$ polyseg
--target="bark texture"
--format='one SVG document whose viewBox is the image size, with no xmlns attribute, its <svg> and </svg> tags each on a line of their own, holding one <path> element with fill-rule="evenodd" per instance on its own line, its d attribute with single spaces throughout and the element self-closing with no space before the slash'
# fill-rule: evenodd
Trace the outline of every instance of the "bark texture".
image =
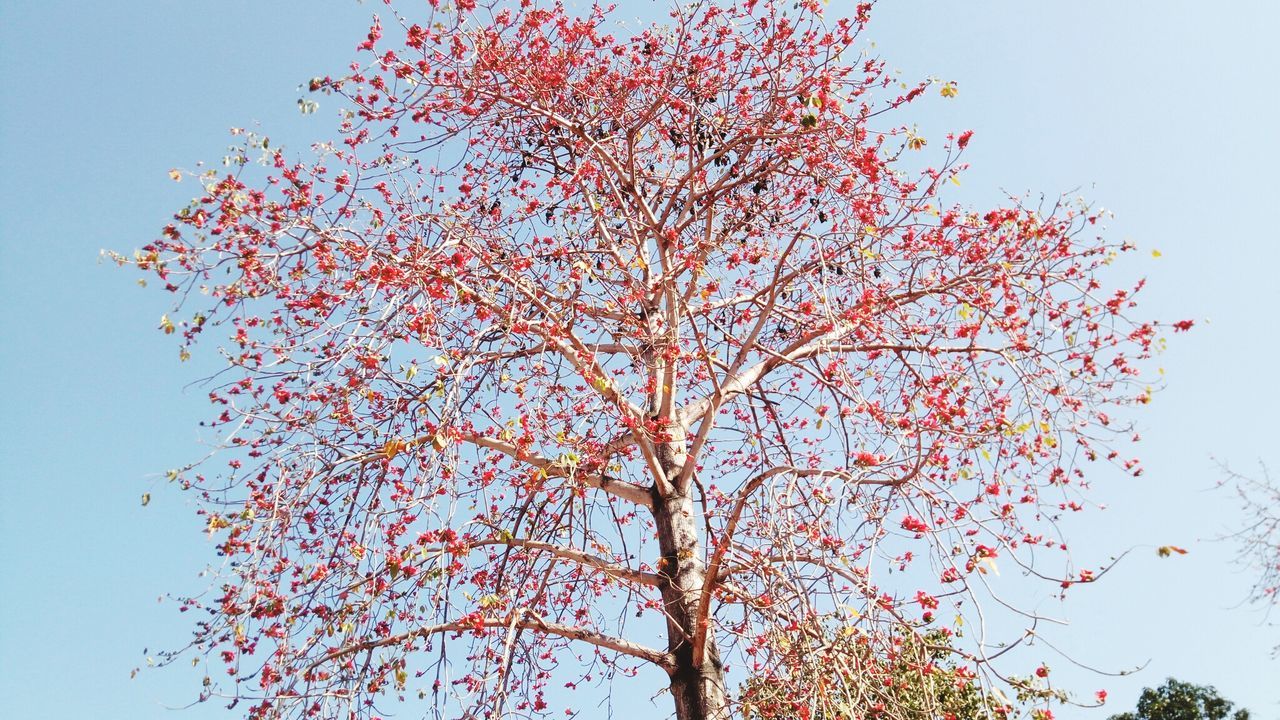
<svg viewBox="0 0 1280 720">
<path fill-rule="evenodd" d="M 727 695 L 722 663 L 713 637 L 709 632 L 701 661 L 694 657 L 694 636 L 699 617 L 699 601 L 705 578 L 702 548 L 697 529 L 697 515 L 688 483 L 678 483 L 685 460 L 685 436 L 681 433 L 659 448 L 659 461 L 669 481 L 666 488 L 655 488 L 653 507 L 662 559 L 660 571 L 661 589 L 667 621 L 668 649 L 675 659 L 675 667 L 671 674 L 670 690 L 674 700 L 677 720 L 727 720 L 729 716 Z"/>
</svg>

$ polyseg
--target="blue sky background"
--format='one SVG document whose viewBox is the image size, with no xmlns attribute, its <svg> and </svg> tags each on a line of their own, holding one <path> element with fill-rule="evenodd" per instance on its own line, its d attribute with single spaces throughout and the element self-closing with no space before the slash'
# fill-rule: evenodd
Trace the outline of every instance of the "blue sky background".
<svg viewBox="0 0 1280 720">
<path fill-rule="evenodd" d="M 254 126 L 296 151 L 333 132 L 336 108 L 331 98 L 314 116 L 297 114 L 297 86 L 312 76 L 341 72 L 378 4 L 342 0 L 82 2 L 33 0 L 0 6 L 0 376 L 6 383 L 0 431 L 0 717 L 194 719 L 239 717 L 214 704 L 173 713 L 196 695 L 203 668 L 180 667 L 128 676 L 146 661 L 142 650 L 180 646 L 192 619 L 157 597 L 200 589 L 199 569 L 214 557 L 188 502 L 161 474 L 203 452 L 196 422 L 205 415 L 197 361 L 180 365 L 175 344 L 155 328 L 169 298 L 97 257 L 101 248 L 129 251 L 149 240 L 196 188 L 168 180 L 168 169 L 221 160 L 229 126 Z M 1134 677 L 1104 678 L 1056 661 L 1053 679 L 1086 695 L 1105 686 L 1112 696 L 1105 710 L 1062 710 L 1059 717 L 1096 719 L 1130 708 L 1141 688 L 1169 676 L 1212 685 L 1263 720 L 1280 718 L 1280 663 L 1269 656 L 1280 630 L 1244 606 L 1250 578 L 1231 565 L 1231 546 L 1206 541 L 1239 523 L 1230 494 L 1215 490 L 1214 455 L 1248 471 L 1261 459 L 1280 464 L 1275 437 L 1280 294 L 1275 175 L 1280 165 L 1280 53 L 1273 42 L 1280 2 L 1167 0 L 977 1 L 881 0 L 868 37 L 907 79 L 931 76 L 960 83 L 957 99 L 931 98 L 898 117 L 918 123 L 925 137 L 972 127 L 963 197 L 978 205 L 1000 202 L 1002 191 L 1080 192 L 1117 213 L 1109 231 L 1142 247 L 1127 271 L 1150 277 L 1142 311 L 1167 320 L 1197 319 L 1195 332 L 1174 337 L 1160 361 L 1169 385 L 1139 417 L 1147 472 L 1139 479 L 1098 472 L 1091 497 L 1109 508 L 1072 521 L 1069 535 L 1084 566 L 1132 547 L 1136 550 L 1104 580 L 1042 610 L 1072 621 L 1056 643 L 1078 660 L 1110 671 L 1150 663 Z M 1153 548 L 1166 543 L 1190 548 L 1187 557 L 1158 560 Z M 654 4 L 623 0 L 622 13 L 652 15 Z"/>
</svg>

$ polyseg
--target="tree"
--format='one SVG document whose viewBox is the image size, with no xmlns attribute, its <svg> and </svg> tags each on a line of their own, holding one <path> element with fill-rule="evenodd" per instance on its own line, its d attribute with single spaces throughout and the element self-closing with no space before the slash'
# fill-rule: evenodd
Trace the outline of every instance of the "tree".
<svg viewBox="0 0 1280 720">
<path fill-rule="evenodd" d="M 775 667 L 765 669 L 746 680 L 740 696 L 742 717 L 781 720 L 805 716 L 833 720 L 872 718 L 879 720 L 933 720 L 940 718 L 983 720 L 1005 716 L 1010 706 L 1006 698 L 984 692 L 974 680 L 969 667 L 954 663 L 951 638 L 938 631 L 921 634 L 905 629 L 891 638 L 888 652 L 871 646 L 864 635 L 856 631 L 836 632 L 799 636 L 799 642 L 788 649 L 792 657 Z M 1024 685 L 1028 691 L 1035 692 L 1029 683 Z"/>
<path fill-rule="evenodd" d="M 1144 688 L 1138 702 L 1136 712 L 1129 712 L 1113 715 L 1109 720 L 1225 720 L 1229 714 L 1232 720 L 1248 720 L 1251 714 L 1243 708 L 1231 713 L 1233 703 L 1219 696 L 1212 686 L 1199 686 L 1169 678 L 1157 689 Z"/>
<path fill-rule="evenodd" d="M 203 193 L 130 262 L 157 274 L 179 301 L 160 327 L 181 337 L 184 360 L 197 337 L 221 332 L 227 368 L 210 381 L 225 471 L 201 462 L 170 475 L 200 497 L 202 520 L 227 563 L 213 595 L 184 601 L 201 614 L 192 648 L 224 664 L 228 681 L 207 680 L 208 692 L 250 702 L 249 717 L 376 715 L 378 698 L 411 694 L 469 717 L 547 714 L 550 684 L 591 683 L 661 667 L 680 720 L 729 717 L 775 678 L 807 678 L 827 667 L 844 684 L 865 682 L 876 663 L 925 677 L 947 666 L 962 688 L 1005 646 L 980 634 L 964 648 L 959 620 L 987 595 L 999 561 L 1066 587 L 1095 579 L 1102 569 L 1072 567 L 1052 521 L 1077 509 L 1085 459 L 1140 467 L 1111 446 L 1129 436 L 1107 413 L 1150 398 L 1133 363 L 1149 354 L 1159 326 L 1126 319 L 1136 288 L 1104 290 L 1102 269 L 1128 248 L 1093 235 L 1097 212 L 1067 200 L 972 211 L 942 199 L 972 133 L 948 136 L 933 168 L 920 161 L 927 139 L 888 118 L 931 86 L 898 84 L 856 40 L 870 7 L 827 21 L 818 2 L 677 5 L 666 22 L 625 34 L 602 7 L 576 18 L 559 5 L 459 2 L 373 26 L 349 75 L 312 79 L 310 92 L 347 103 L 339 141 L 317 144 L 314 160 L 293 160 L 263 136 L 238 130 L 229 171 L 200 173 Z M 803 683 L 774 683 L 769 704 L 808 713 Z M 979 692 L 977 700 L 999 715 L 1010 709 Z"/>
<path fill-rule="evenodd" d="M 1280 487 L 1272 479 L 1267 468 L 1263 466 L 1258 476 L 1248 476 L 1235 472 L 1224 464 L 1220 466 L 1224 476 L 1223 483 L 1232 487 L 1237 494 L 1244 520 L 1242 527 L 1230 536 L 1239 544 L 1237 563 L 1256 577 L 1248 599 L 1253 603 L 1262 606 L 1269 612 L 1280 600 Z M 1274 651 L 1280 654 L 1280 645 Z"/>
</svg>

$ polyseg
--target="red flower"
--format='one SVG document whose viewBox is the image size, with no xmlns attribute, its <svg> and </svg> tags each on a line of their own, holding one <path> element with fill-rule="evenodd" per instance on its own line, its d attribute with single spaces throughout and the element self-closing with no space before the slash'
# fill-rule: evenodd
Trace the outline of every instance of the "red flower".
<svg viewBox="0 0 1280 720">
<path fill-rule="evenodd" d="M 1189 331 L 1195 322 L 1191 320 L 1184 320 L 1173 323 L 1174 332 L 1185 331 Z"/>
<path fill-rule="evenodd" d="M 922 533 L 929 531 L 929 526 L 922 520 L 913 516 L 906 516 L 901 523 L 901 527 L 909 532 Z"/>
<path fill-rule="evenodd" d="M 427 38 L 427 36 L 423 28 L 416 24 L 412 24 L 407 32 L 406 46 L 417 48 L 421 48 Z"/>
<path fill-rule="evenodd" d="M 872 466 L 880 464 L 884 460 L 884 456 L 864 451 L 856 454 L 855 459 L 855 464 L 859 466 Z"/>
</svg>

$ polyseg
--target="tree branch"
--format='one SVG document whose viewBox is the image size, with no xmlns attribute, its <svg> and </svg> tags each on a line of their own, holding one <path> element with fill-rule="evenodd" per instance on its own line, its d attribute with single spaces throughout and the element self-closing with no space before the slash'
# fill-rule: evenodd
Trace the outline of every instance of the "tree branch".
<svg viewBox="0 0 1280 720">
<path fill-rule="evenodd" d="M 542 470 L 550 477 L 567 477 L 571 475 L 569 469 L 545 457 L 523 453 L 515 444 L 494 438 L 476 434 L 464 434 L 453 437 L 486 449 L 496 450 Z M 573 472 L 572 477 L 590 487 L 597 488 L 609 494 L 647 508 L 652 508 L 652 499 L 648 488 L 601 473 Z"/>
<path fill-rule="evenodd" d="M 675 659 L 672 654 L 635 643 L 624 639 L 606 635 L 581 627 L 549 622 L 526 607 L 515 611 L 506 618 L 482 618 L 471 621 L 456 621 L 423 627 L 393 636 L 363 642 L 332 650 L 310 664 L 305 670 L 309 671 L 321 665 L 350 655 L 441 633 L 497 628 L 514 627 L 580 641 L 650 662 L 669 672 L 675 669 Z"/>
<path fill-rule="evenodd" d="M 598 569 L 614 577 L 635 583 L 656 587 L 660 585 L 662 580 L 659 575 L 620 566 L 602 558 L 588 553 L 531 539 L 519 538 L 504 539 L 494 538 L 467 543 L 469 547 L 499 545 L 543 551 L 556 556 Z"/>
</svg>

